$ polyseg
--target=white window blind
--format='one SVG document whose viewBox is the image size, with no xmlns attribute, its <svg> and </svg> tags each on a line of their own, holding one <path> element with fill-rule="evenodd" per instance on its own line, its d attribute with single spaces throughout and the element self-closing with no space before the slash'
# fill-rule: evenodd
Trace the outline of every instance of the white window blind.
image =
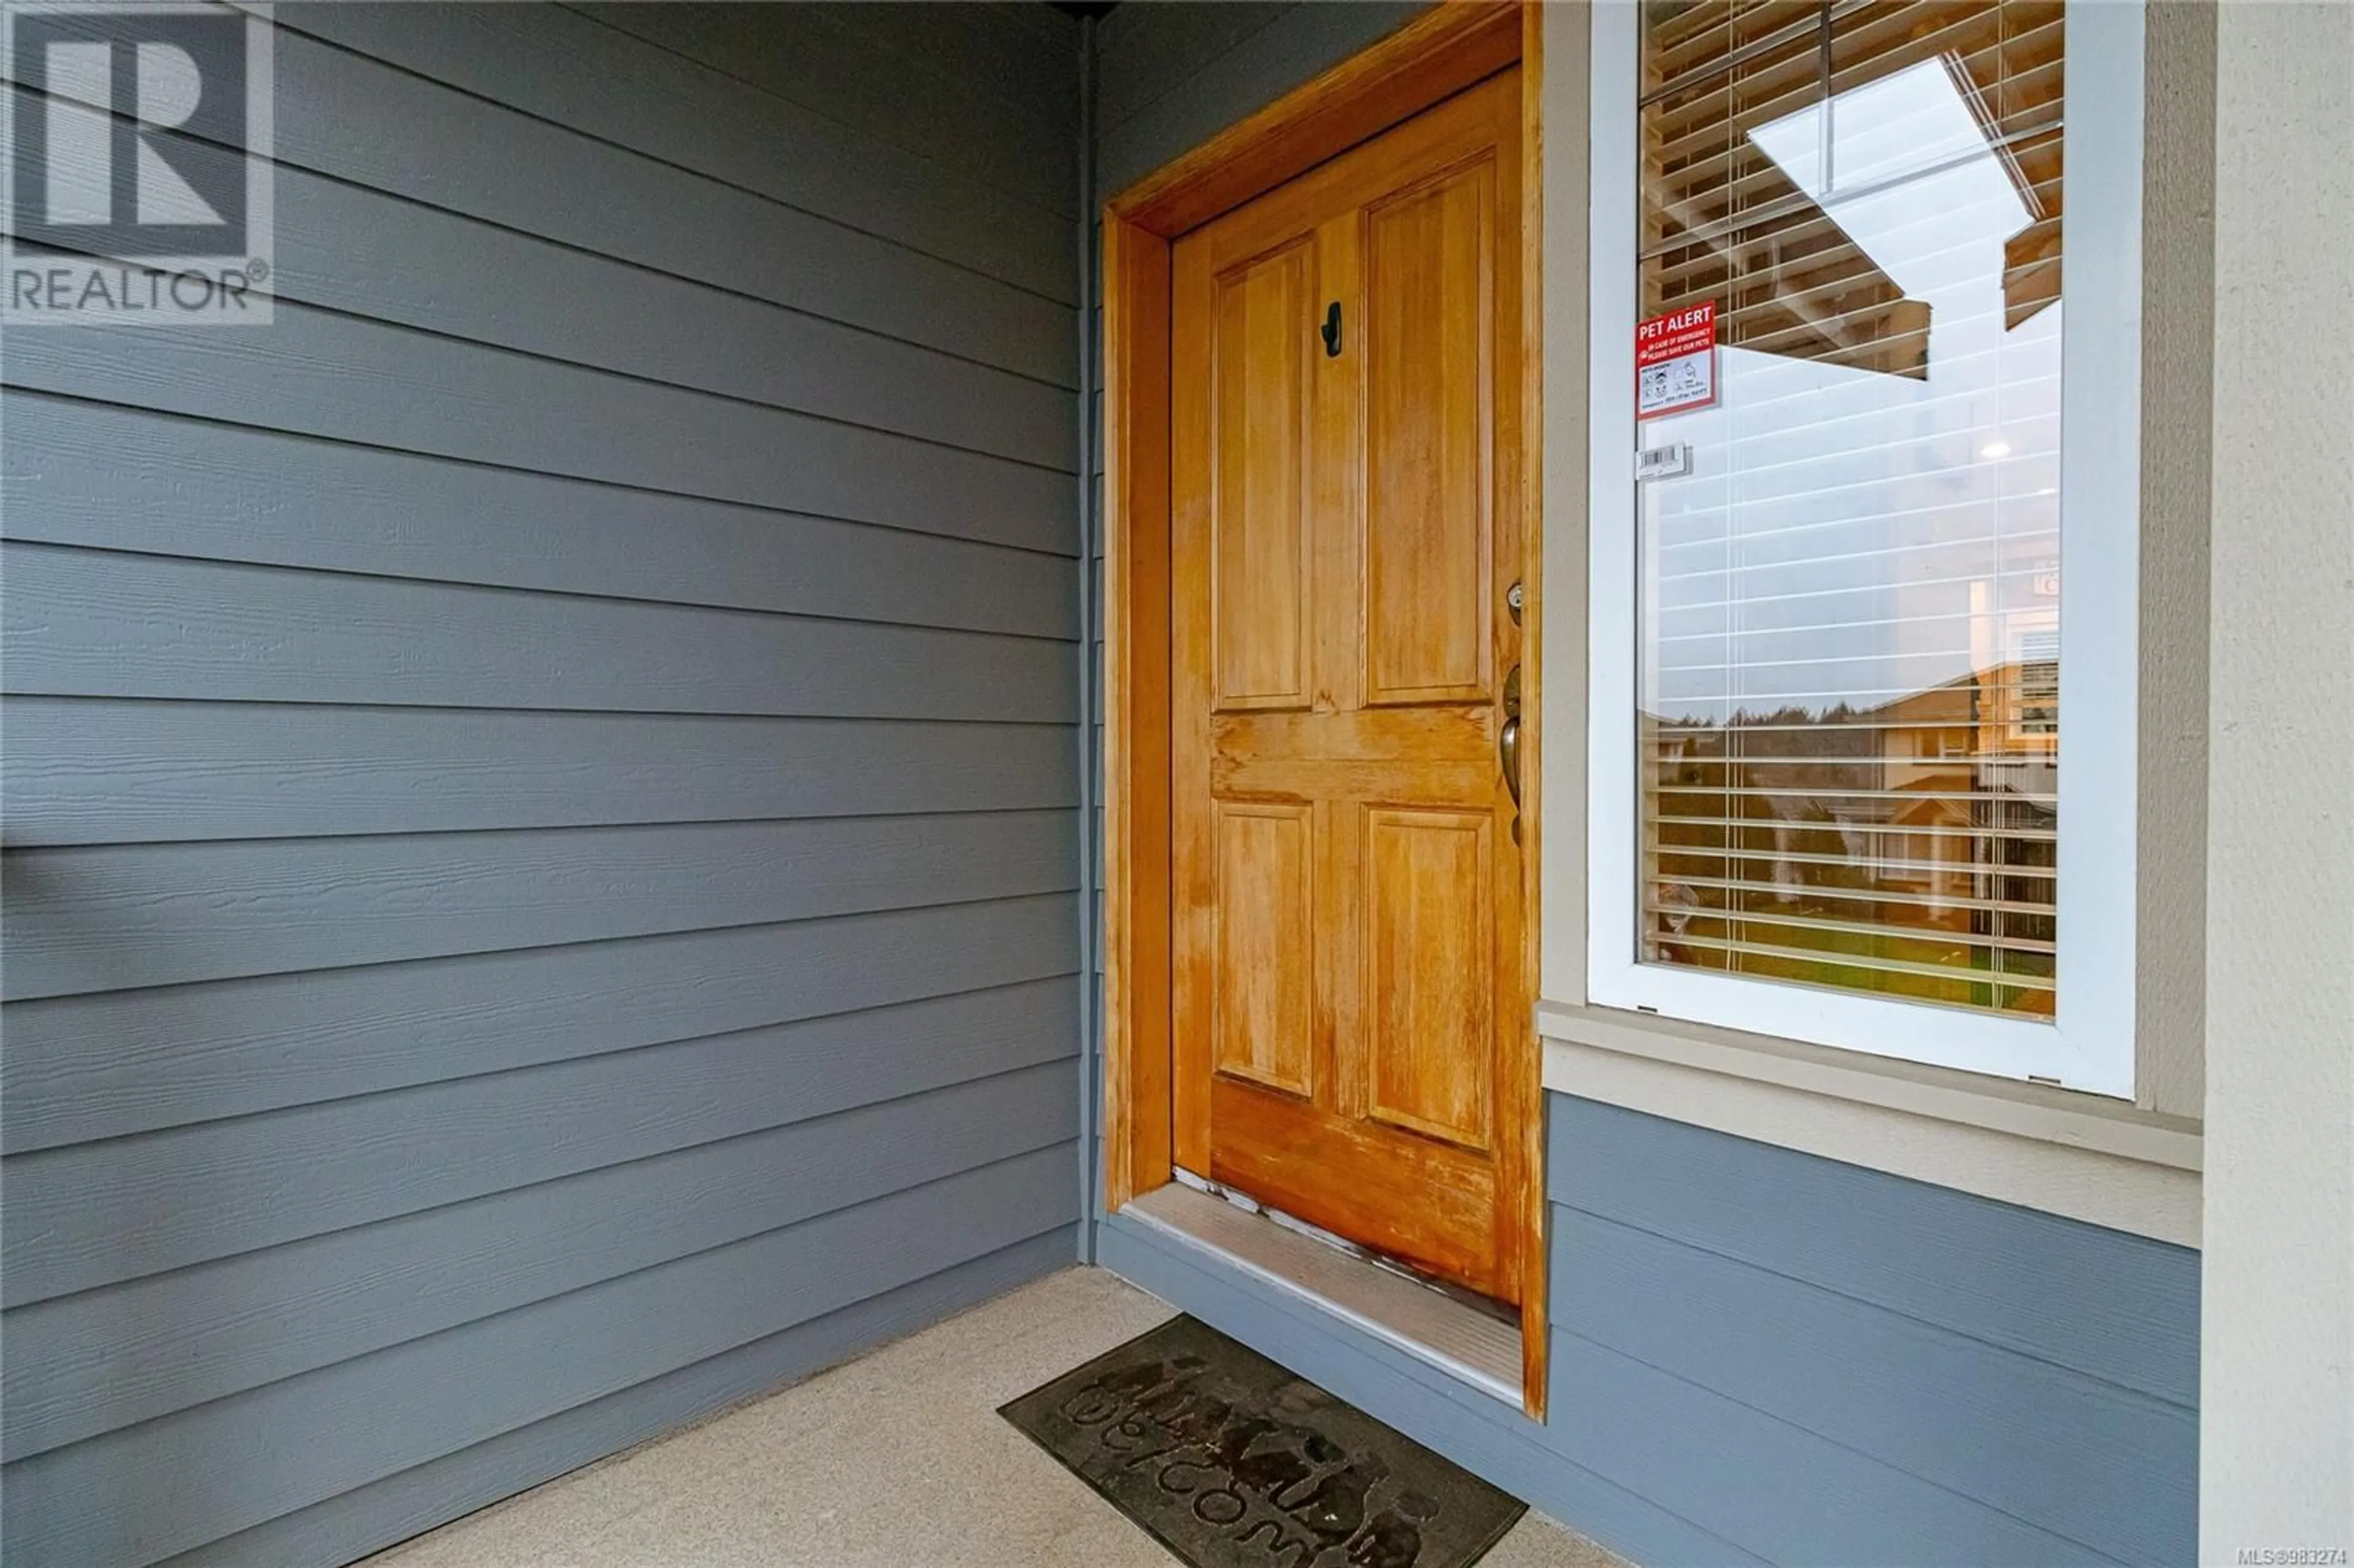
<svg viewBox="0 0 2354 1568">
<path fill-rule="evenodd" d="M 1636 291 L 1645 319 L 1713 303 L 1718 340 L 1714 403 L 1644 422 L 1642 443 L 1688 446 L 1689 471 L 1640 487 L 1636 558 L 1638 950 L 1642 961 L 2048 1021 L 2058 1006 L 2062 270 L 2063 7 L 2048 0 L 1936 0 L 1916 5 L 1782 0 L 1653 0 L 1641 17 Z"/>
</svg>

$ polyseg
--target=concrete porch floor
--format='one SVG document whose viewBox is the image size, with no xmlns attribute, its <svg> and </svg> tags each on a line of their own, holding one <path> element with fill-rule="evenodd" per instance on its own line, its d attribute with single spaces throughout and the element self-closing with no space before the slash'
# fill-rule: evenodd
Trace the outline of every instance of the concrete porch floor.
<svg viewBox="0 0 2354 1568">
<path fill-rule="evenodd" d="M 1170 1317 L 1168 1305 L 1097 1269 L 1065 1270 L 812 1379 L 551 1482 L 371 1558 L 364 1568 L 944 1568 L 1165 1567 L 1173 1561 L 1154 1541 L 995 1414 L 997 1405 Z M 1626 1568 L 1619 1558 L 1546 1519 L 1529 1514 L 1482 1563 L 1482 1568 Z"/>
</svg>

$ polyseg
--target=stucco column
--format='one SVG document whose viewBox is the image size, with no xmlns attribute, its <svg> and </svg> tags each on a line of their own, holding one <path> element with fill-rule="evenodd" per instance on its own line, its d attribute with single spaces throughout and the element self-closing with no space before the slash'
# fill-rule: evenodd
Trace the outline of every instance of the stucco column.
<svg viewBox="0 0 2354 1568">
<path fill-rule="evenodd" d="M 2218 16 L 2216 268 L 2205 1175 L 2200 1488 L 2201 1557 L 2211 1564 L 2297 1560 L 2241 1553 L 2354 1547 L 2354 5 L 2226 0 Z"/>
</svg>

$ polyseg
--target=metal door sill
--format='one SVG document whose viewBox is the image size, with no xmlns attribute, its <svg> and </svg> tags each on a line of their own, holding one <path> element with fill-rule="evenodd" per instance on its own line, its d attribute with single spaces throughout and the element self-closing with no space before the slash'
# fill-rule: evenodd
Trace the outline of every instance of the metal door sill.
<svg viewBox="0 0 2354 1568">
<path fill-rule="evenodd" d="M 1375 1339 L 1511 1406 L 1522 1411 L 1522 1344 L 1519 1327 L 1424 1285 L 1184 1184 L 1173 1182 L 1126 1203 L 1119 1213 L 1193 1247 Z"/>
</svg>

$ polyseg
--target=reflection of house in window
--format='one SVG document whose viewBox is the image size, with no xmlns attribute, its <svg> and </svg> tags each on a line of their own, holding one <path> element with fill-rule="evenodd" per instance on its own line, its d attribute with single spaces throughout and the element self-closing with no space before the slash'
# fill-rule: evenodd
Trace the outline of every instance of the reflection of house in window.
<svg viewBox="0 0 2354 1568">
<path fill-rule="evenodd" d="M 1887 968 L 1890 988 L 1942 1000 L 1978 1000 L 1967 991 L 2008 976 L 1992 1005 L 2029 1015 L 2050 1013 L 2055 932 L 2056 744 L 2053 736 L 2022 736 L 2010 719 L 2022 668 L 2006 663 L 1874 706 L 1738 715 L 1732 724 L 1643 718 L 1646 816 L 1651 833 L 1648 958 L 1797 979 L 1815 978 L 1826 961 L 1803 955 L 1835 951 L 1845 968 Z"/>
<path fill-rule="evenodd" d="M 1875 728 L 1880 739 L 1876 773 L 1858 818 L 1870 821 L 1880 843 L 1897 843 L 1902 849 L 1874 856 L 1882 881 L 1916 890 L 1932 903 L 2007 897 L 1994 887 L 2008 871 L 2050 864 L 2048 846 L 2056 810 L 2056 660 L 2035 665 L 2006 662 L 1854 715 L 1852 722 Z M 2023 706 L 2026 693 L 2049 682 L 2053 707 Z M 2024 895 L 2048 911 L 2049 888 L 2040 884 Z M 2043 714 L 2041 729 L 2020 724 L 2021 712 Z"/>
<path fill-rule="evenodd" d="M 2058 730 L 2058 640 L 2056 629 L 2040 628 L 2021 637 L 2015 695 L 2016 710 L 2010 719 L 2011 728 L 2021 741 L 2039 736 L 2056 736 Z"/>
</svg>

